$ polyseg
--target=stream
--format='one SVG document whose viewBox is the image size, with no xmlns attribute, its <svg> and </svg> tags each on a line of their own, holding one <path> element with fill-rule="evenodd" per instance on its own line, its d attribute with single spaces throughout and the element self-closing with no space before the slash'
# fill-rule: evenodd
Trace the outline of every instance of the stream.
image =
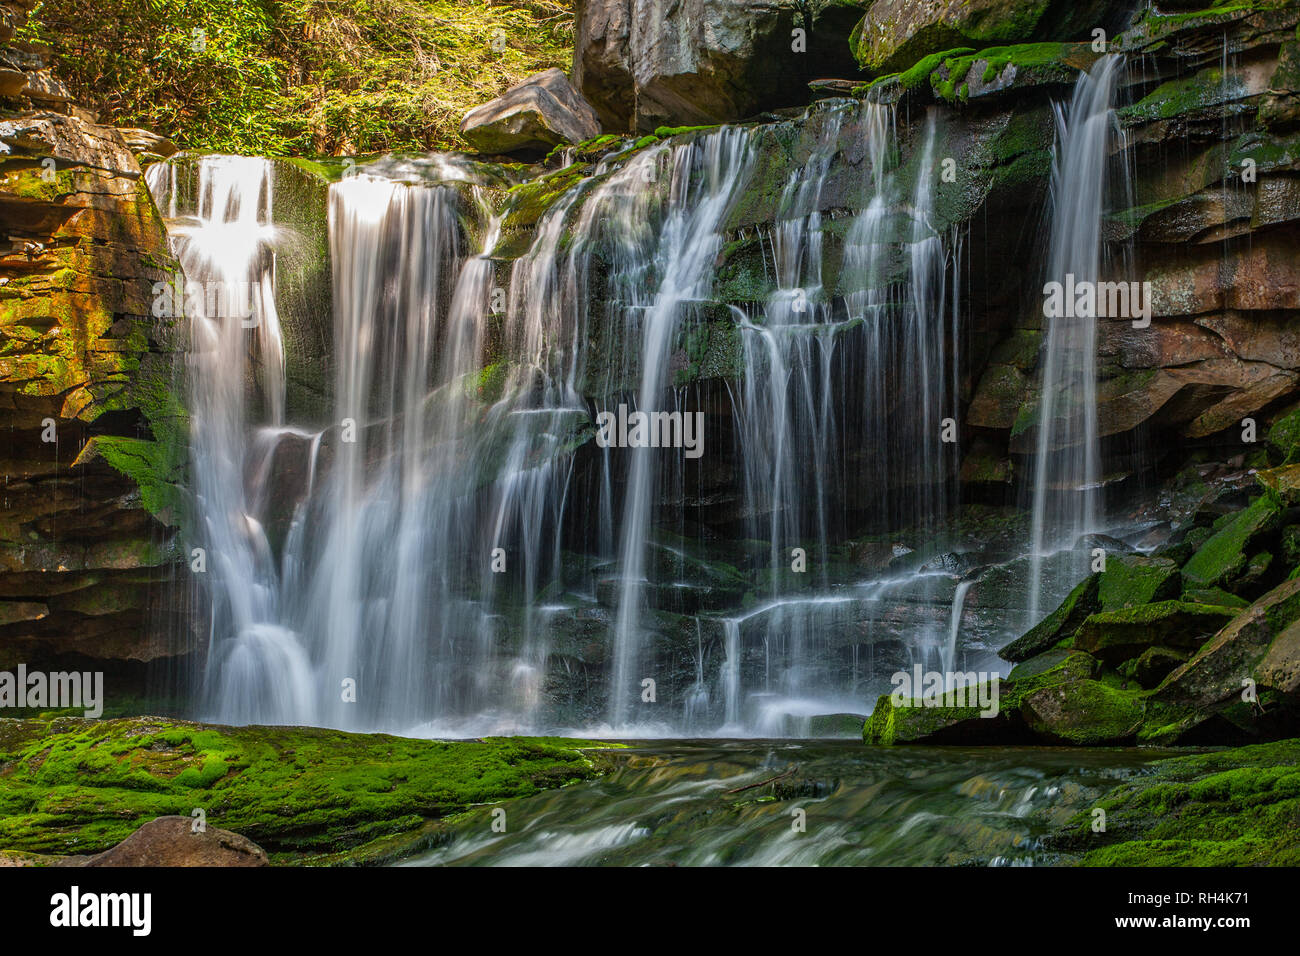
<svg viewBox="0 0 1300 956">
<path fill-rule="evenodd" d="M 639 744 L 611 753 L 617 769 L 599 779 L 472 812 L 448 823 L 444 842 L 404 866 L 462 865 L 533 866 L 740 865 L 1051 865 L 1070 861 L 1041 847 L 1041 838 L 1148 763 L 1170 754 L 1149 749 L 977 748 L 867 748 L 857 741 L 678 740 Z"/>
</svg>

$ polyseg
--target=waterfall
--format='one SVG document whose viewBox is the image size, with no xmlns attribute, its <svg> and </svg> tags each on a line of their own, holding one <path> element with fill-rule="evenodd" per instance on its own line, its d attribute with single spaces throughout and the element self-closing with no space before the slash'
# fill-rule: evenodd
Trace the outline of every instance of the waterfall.
<svg viewBox="0 0 1300 956">
<path fill-rule="evenodd" d="M 274 295 L 275 265 L 271 164 L 263 159 L 213 155 L 200 160 L 190 215 L 181 218 L 178 182 L 173 167 L 158 165 L 149 170 L 149 184 L 159 205 L 170 214 L 173 246 L 187 278 L 174 311 L 186 315 L 191 345 L 188 404 L 192 415 L 193 494 L 200 542 L 195 578 L 205 591 L 211 622 L 203 695 L 207 714 L 234 722 L 314 721 L 311 669 L 306 652 L 293 631 L 284 627 L 275 564 L 264 521 L 264 488 L 247 486 L 244 475 L 264 470 L 273 442 L 267 438 L 282 426 L 284 408 L 284 356 Z"/>
<path fill-rule="evenodd" d="M 930 530 L 947 514 L 957 449 L 939 442 L 940 424 L 956 404 L 954 241 L 934 227 L 939 111 L 915 126 L 905 162 L 889 106 L 841 101 L 813 108 L 811 148 L 780 185 L 777 213 L 757 239 L 775 289 L 763 300 L 731 311 L 745 368 L 726 390 L 732 429 L 702 436 L 709 454 L 736 456 L 742 532 L 766 551 L 761 588 L 732 610 L 661 613 L 696 542 L 670 540 L 660 499 L 681 491 L 689 462 L 684 448 L 594 446 L 591 425 L 622 405 L 640 413 L 691 414 L 701 398 L 676 386 L 683 342 L 718 316 L 715 267 L 769 131 L 724 127 L 610 158 L 548 203 L 505 277 L 495 256 L 516 200 L 495 201 L 451 162 L 373 162 L 329 187 L 328 232 L 333 304 L 332 405 L 322 424 L 292 417 L 275 306 L 276 248 L 295 239 L 272 219 L 273 165 L 231 157 L 199 158 L 200 197 L 192 216 L 173 161 L 149 172 L 191 280 L 253 274 L 252 322 L 205 310 L 189 316 L 196 341 L 212 340 L 189 368 L 195 413 L 195 509 L 212 567 L 199 579 L 211 608 L 201 716 L 228 722 L 288 722 L 444 736 L 545 730 L 596 727 L 611 733 L 671 732 L 676 720 L 642 700 L 643 678 L 661 673 L 667 627 L 680 626 L 692 674 L 671 690 L 684 727 L 701 731 L 790 733 L 816 714 L 862 709 L 881 675 L 858 672 L 858 645 L 897 636 L 918 653 L 943 655 L 955 637 L 946 620 L 884 621 L 894 599 L 947 607 L 953 575 L 923 571 L 850 582 L 830 574 L 832 552 L 855 523 Z M 864 207 L 841 227 L 828 214 L 825 191 L 843 151 L 862 135 Z M 597 671 L 566 629 L 600 626 L 604 645 Z M 585 689 L 557 712 L 557 667 Z M 841 268 L 828 273 L 827 236 L 843 234 Z M 804 549 L 808 578 L 792 579 L 794 549 Z M 212 244 L 243 250 L 229 259 L 199 255 Z"/>
<path fill-rule="evenodd" d="M 1080 537 L 1098 530 L 1101 480 L 1099 457 L 1096 388 L 1096 311 L 1079 317 L 1046 319 L 1033 475 L 1031 562 L 1028 624 L 1038 623 L 1042 610 L 1044 559 L 1057 551 L 1074 548 Z M 1109 148 L 1114 128 L 1112 101 L 1125 64 L 1121 56 L 1107 55 L 1079 77 L 1068 113 L 1057 108 L 1057 150 L 1052 182 L 1052 213 L 1047 265 L 1047 281 L 1096 284 L 1102 273 L 1101 221 L 1105 210 L 1110 159 Z M 1070 581 L 1080 579 L 1087 571 L 1087 555 L 1081 552 L 1071 561 Z"/>
<path fill-rule="evenodd" d="M 626 309 L 634 312 L 641 331 L 639 344 L 640 382 L 635 407 L 642 412 L 657 411 L 669 383 L 669 355 L 687 307 L 708 297 L 713 266 L 722 242 L 719 225 L 746 182 L 751 156 L 749 133 L 738 129 L 724 129 L 673 149 L 667 158 L 669 182 L 668 200 L 652 254 L 659 277 L 650 295 L 633 293 Z M 614 632 L 609 719 L 616 729 L 625 724 L 640 693 L 642 586 L 646 579 L 646 556 L 653 515 L 660 450 L 644 447 L 626 449 L 630 458 L 618 549 L 622 586 Z M 635 183 L 659 163 L 659 154 L 650 152 L 629 164 L 626 173 Z"/>
</svg>

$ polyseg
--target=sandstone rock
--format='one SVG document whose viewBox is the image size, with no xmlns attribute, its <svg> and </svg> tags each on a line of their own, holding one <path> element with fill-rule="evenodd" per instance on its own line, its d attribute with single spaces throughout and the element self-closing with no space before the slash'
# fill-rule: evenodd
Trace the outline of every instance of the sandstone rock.
<svg viewBox="0 0 1300 956">
<path fill-rule="evenodd" d="M 1300 465 L 1289 465 L 1259 472 L 1256 476 L 1258 482 L 1269 492 L 1272 497 L 1288 508 L 1300 504 Z"/>
<path fill-rule="evenodd" d="M 572 73 L 573 83 L 595 109 L 604 128 L 613 131 L 628 131 L 635 109 L 635 95 L 631 48 L 633 10 L 631 0 L 575 0 L 575 48 Z"/>
<path fill-rule="evenodd" d="M 128 148 L 138 156 L 143 153 L 152 154 L 162 158 L 167 158 L 177 153 L 178 149 L 171 140 L 145 129 L 121 127 L 117 130 L 122 136 Z"/>
<path fill-rule="evenodd" d="M 1260 680 L 1259 665 L 1266 660 L 1275 641 L 1300 618 L 1300 579 L 1284 582 L 1240 613 L 1185 664 L 1173 671 L 1156 689 L 1155 698 L 1169 705 L 1194 710 L 1200 720 L 1207 718 L 1216 705 L 1236 701 L 1243 690 L 1243 679 L 1250 677 Z M 1266 668 L 1269 679 L 1290 687 L 1291 668 L 1286 662 L 1293 659 L 1295 635 L 1292 631 L 1278 643 L 1276 654 Z"/>
<path fill-rule="evenodd" d="M 193 832 L 193 820 L 180 816 L 163 816 L 145 824 L 113 848 L 73 864 L 88 867 L 257 867 L 269 865 L 265 850 L 240 834 L 210 826 L 199 832 Z"/>
<path fill-rule="evenodd" d="M 10 478 L 0 519 L 0 597 L 6 597 L 0 617 L 0 659 L 51 667 L 69 659 L 111 661 L 124 669 L 118 686 L 128 688 L 144 663 L 186 651 L 185 639 L 167 643 L 152 626 L 147 581 L 164 582 L 171 534 L 150 514 L 149 505 L 165 510 L 157 492 L 176 478 L 185 450 L 168 428 L 179 428 L 173 386 L 170 328 L 151 316 L 151 287 L 173 269 L 166 236 L 136 162 L 118 131 L 60 112 L 28 112 L 0 120 L 0 236 L 0 264 L 7 280 L 0 292 L 0 324 L 6 345 L 0 361 L 0 401 L 7 425 L 4 467 Z M 55 420 L 58 442 L 41 442 L 42 421 Z M 140 479 L 150 476 L 162 482 L 144 493 Z M 84 453 L 88 444 L 104 453 Z"/>
<path fill-rule="evenodd" d="M 577 92 L 560 69 L 551 69 L 528 78 L 499 97 L 468 112 L 461 123 L 460 132 L 478 151 L 485 153 L 544 153 L 562 143 L 575 144 L 599 136 L 599 121 L 593 109 Z"/>
</svg>

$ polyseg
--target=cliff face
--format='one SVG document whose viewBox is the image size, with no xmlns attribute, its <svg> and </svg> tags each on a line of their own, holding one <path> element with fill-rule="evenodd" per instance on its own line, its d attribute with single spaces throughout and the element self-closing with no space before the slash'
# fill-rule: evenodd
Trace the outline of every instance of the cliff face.
<svg viewBox="0 0 1300 956">
<path fill-rule="evenodd" d="M 74 663 L 88 657 L 132 670 L 167 653 L 151 627 L 150 586 L 170 574 L 169 552 L 178 508 L 172 484 L 185 460 L 179 435 L 184 413 L 173 397 L 173 328 L 152 316 L 153 284 L 169 279 L 175 271 L 163 229 L 135 158 L 120 131 L 99 125 L 75 106 L 45 67 L 44 50 L 10 39 L 31 5 L 27 0 L 5 0 L 0 5 L 0 94 L 0 408 L 5 418 L 0 536 L 0 668 Z"/>
</svg>

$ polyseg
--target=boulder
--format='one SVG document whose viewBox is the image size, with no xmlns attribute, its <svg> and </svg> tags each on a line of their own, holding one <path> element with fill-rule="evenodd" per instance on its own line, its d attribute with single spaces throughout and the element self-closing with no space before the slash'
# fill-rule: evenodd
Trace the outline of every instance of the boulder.
<svg viewBox="0 0 1300 956">
<path fill-rule="evenodd" d="M 1124 676 L 1133 679 L 1143 688 L 1154 688 L 1175 668 L 1189 659 L 1187 653 L 1167 647 L 1158 645 L 1147 648 L 1136 658 L 1121 665 L 1118 671 Z"/>
<path fill-rule="evenodd" d="M 600 123 L 594 110 L 572 86 L 562 70 L 554 68 L 528 78 L 499 97 L 470 111 L 463 119 L 460 128 L 461 135 L 479 152 L 490 154 L 543 154 L 558 145 L 580 143 L 600 135 Z"/>
<path fill-rule="evenodd" d="M 1049 743 L 1088 746 L 1114 745 L 1130 741 L 1142 724 L 1143 706 L 1134 694 L 1114 689 L 1094 680 L 1076 680 L 1041 688 L 1027 695 L 1021 700 L 1020 712 L 1030 730 Z"/>
<path fill-rule="evenodd" d="M 1021 742 L 1016 728 L 1008 722 L 1005 705 L 987 715 L 977 706 L 956 705 L 961 699 L 949 698 L 955 705 L 947 706 L 941 700 L 938 705 L 912 700 L 897 706 L 889 695 L 882 695 L 861 730 L 866 744 L 881 746 L 908 744 L 1003 744 Z M 973 687 L 967 689 L 972 697 L 977 691 Z"/>
<path fill-rule="evenodd" d="M 998 654 L 1006 661 L 1022 662 L 1042 653 L 1074 634 L 1075 630 L 1098 608 L 1098 595 L 1101 574 L 1092 574 L 1073 589 L 1060 606 L 1024 635 L 1001 649 Z"/>
<path fill-rule="evenodd" d="M 1155 691 L 1154 698 L 1171 706 L 1194 710 L 1202 720 L 1218 705 L 1237 700 L 1243 689 L 1243 681 L 1251 677 L 1262 687 L 1293 693 L 1297 632 L 1292 626 L 1300 617 L 1300 578 L 1279 585 L 1236 616 L 1196 653 L 1192 659 L 1172 672 Z"/>
<path fill-rule="evenodd" d="M 125 127 L 121 127 L 117 130 L 122 136 L 131 152 L 138 157 L 142 155 L 149 155 L 166 158 L 175 154 L 178 150 L 175 144 L 167 138 L 146 129 Z"/>
<path fill-rule="evenodd" d="M 1190 587 L 1208 588 L 1228 585 L 1248 568 L 1249 555 L 1255 553 L 1252 547 L 1262 535 L 1275 530 L 1280 521 L 1280 509 L 1276 498 L 1265 495 L 1255 500 L 1250 506 L 1230 520 L 1203 543 L 1182 569 L 1183 580 Z"/>
<path fill-rule="evenodd" d="M 1114 10 L 1122 5 L 1099 0 L 914 0 L 876 0 L 854 31 L 851 41 L 861 66 L 876 73 L 903 70 L 927 55 L 959 47 L 981 48 L 1034 40 L 1086 39 L 1094 26 L 1112 26 Z"/>
<path fill-rule="evenodd" d="M 848 47 L 847 36 L 867 4 L 849 0 L 682 0 L 672 5 L 644 0 L 577 0 L 573 75 L 575 84 L 592 103 L 607 129 L 652 131 L 661 126 L 709 124 L 739 120 L 769 109 L 801 105 L 809 99 L 807 84 L 813 79 L 857 76 L 859 72 Z M 795 29 L 803 29 L 801 42 L 796 39 Z"/>
<path fill-rule="evenodd" d="M 106 851 L 80 860 L 75 865 L 90 867 L 137 867 L 146 866 L 169 867 L 257 867 L 270 865 L 265 851 L 246 837 L 230 831 L 209 826 L 198 832 L 194 832 L 192 818 L 180 816 L 163 816 L 145 824 L 120 843 Z"/>
<path fill-rule="evenodd" d="M 1105 570 L 1101 575 L 1099 586 L 1099 600 L 1103 611 L 1118 610 L 1178 597 L 1180 587 L 1180 576 L 1177 563 L 1167 558 L 1126 555 L 1114 555 L 1107 558 Z"/>
<path fill-rule="evenodd" d="M 1195 649 L 1209 636 L 1233 619 L 1236 613 L 1235 609 L 1193 604 L 1174 600 L 1097 613 L 1087 618 L 1076 633 L 1075 645 L 1113 666 L 1139 654 L 1154 645 L 1161 645 Z"/>
</svg>

